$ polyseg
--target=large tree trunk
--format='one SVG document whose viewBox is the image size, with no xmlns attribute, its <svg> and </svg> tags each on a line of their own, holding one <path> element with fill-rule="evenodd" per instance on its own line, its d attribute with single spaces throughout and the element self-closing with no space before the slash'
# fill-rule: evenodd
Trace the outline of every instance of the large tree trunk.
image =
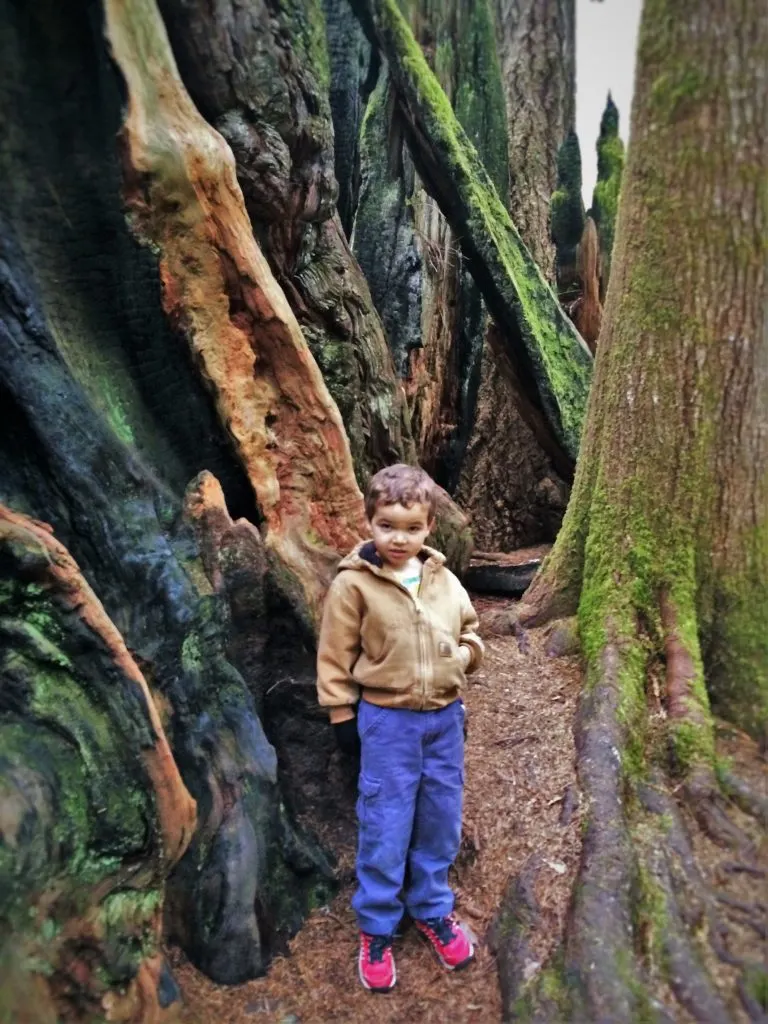
<svg viewBox="0 0 768 1024">
<path fill-rule="evenodd" d="M 112 1003 L 114 1020 L 160 1017 L 176 991 L 161 953 L 164 879 L 190 843 L 196 824 L 196 805 L 184 786 L 146 680 L 72 558 L 47 527 L 0 505 L 0 677 L 0 764 L 2 768 L 0 832 L 0 913 L 4 924 L 0 1008 L 4 1020 L 33 1020 L 46 1024 L 74 1012 L 101 1014 Z M 54 983 L 30 977 L 30 963 L 45 963 Z M 43 928 L 34 925 L 41 902 L 45 909 Z M 111 990 L 119 985 L 125 990 L 118 1001 Z"/>
<path fill-rule="evenodd" d="M 275 949 L 299 926 L 309 903 L 333 884 L 327 860 L 292 824 L 277 776 L 277 760 L 259 717 L 285 646 L 304 672 L 295 690 L 311 690 L 313 623 L 295 612 L 312 607 L 339 551 L 353 540 L 363 512 L 342 424 L 283 295 L 256 247 L 225 142 L 201 120 L 178 81 L 159 14 L 152 3 L 110 4 L 106 26 L 116 63 L 108 60 L 100 15 L 89 5 L 18 5 L 7 0 L 0 21 L 3 75 L 0 214 L 0 496 L 5 504 L 51 523 L 97 594 L 167 714 L 169 740 L 185 784 L 199 806 L 198 829 L 173 875 L 172 929 L 194 961 L 222 981 L 237 981 L 264 970 Z M 217 471 L 232 512 L 262 526 L 220 524 L 227 510 L 206 491 L 194 506 L 199 542 L 182 515 L 186 487 L 204 468 Z M 64 901 L 53 916 L 53 928 L 65 926 L 72 907 Z M 206 540 L 209 519 L 219 522 L 220 546 Z M 148 857 L 156 839 L 148 818 L 145 844 Z M 28 853 L 20 842 L 11 856 L 18 866 Z M 313 733 L 330 746 L 319 721 Z"/>
<path fill-rule="evenodd" d="M 509 211 L 523 241 L 548 282 L 554 286 L 554 250 L 550 237 L 549 209 L 557 178 L 557 152 L 574 122 L 575 72 L 575 0 L 495 0 L 496 31 L 506 105 L 509 171 Z M 484 345 L 475 423 L 461 470 L 461 484 L 456 498 L 470 510 L 477 547 L 487 550 L 514 548 L 554 539 L 565 507 L 568 489 L 519 412 L 508 383 L 489 343 Z"/>
<path fill-rule="evenodd" d="M 354 5 L 387 61 L 408 133 L 409 146 L 425 184 L 458 235 L 476 281 L 500 330 L 493 335 L 500 359 L 520 397 L 521 407 L 542 445 L 568 474 L 577 453 L 591 370 L 591 354 L 563 313 L 519 236 L 483 166 L 451 108 L 394 0 L 370 3 L 360 0 Z"/>
<path fill-rule="evenodd" d="M 235 156 L 237 173 L 253 227 L 342 415 L 346 427 L 360 485 L 381 465 L 413 457 L 404 392 L 395 374 L 383 327 L 371 300 L 368 284 L 348 246 L 336 209 L 338 189 L 334 175 L 334 140 L 328 94 L 329 70 L 322 0 L 307 0 L 299 5 L 270 0 L 245 5 L 229 2 L 214 8 L 200 0 L 159 0 L 184 83 L 201 113 L 228 141 Z"/>
<path fill-rule="evenodd" d="M 460 255 L 458 240 L 418 176 L 406 140 L 407 131 L 387 69 L 383 66 L 365 112 L 360 149 L 360 193 L 354 221 L 353 246 L 372 285 L 373 297 L 385 323 L 397 371 L 405 380 L 419 460 L 450 492 L 455 492 L 466 446 L 474 421 L 481 359 L 487 316 L 480 294 Z M 416 2 L 407 7 L 409 21 L 458 117 L 501 193 L 506 192 L 507 156 L 504 107 L 492 20 L 486 0 L 480 3 L 455 2 L 436 7 Z"/>
<path fill-rule="evenodd" d="M 551 282 L 554 278 L 554 250 L 550 237 L 550 198 L 556 187 L 558 149 L 575 123 L 575 0 L 495 0 L 496 25 L 506 103 L 509 146 L 509 208 L 512 219 L 546 279 Z"/>
<path fill-rule="evenodd" d="M 571 504 L 556 545 L 520 612 L 523 622 L 578 608 L 587 675 L 578 731 L 580 779 L 590 806 L 581 871 L 566 946 L 566 959 L 587 1019 L 629 1021 L 638 1011 L 646 975 L 635 949 L 643 950 L 646 966 L 664 971 L 678 999 L 697 1020 L 733 1020 L 731 989 L 720 992 L 696 952 L 695 921 L 707 920 L 706 937 L 725 964 L 721 981 L 746 964 L 725 947 L 711 897 L 701 884 L 671 791 L 649 765 L 669 763 L 678 776 L 676 789 L 703 828 L 720 843 L 744 846 L 744 837 L 722 813 L 714 771 L 714 740 L 710 706 L 758 736 L 765 728 L 768 691 L 768 434 L 768 289 L 764 187 L 768 171 L 768 83 L 764 71 L 768 24 L 760 2 L 647 0 L 642 21 L 630 151 L 622 189 L 613 265 L 583 446 Z M 648 675 L 665 678 L 663 721 L 651 729 L 645 704 Z M 702 909 L 689 930 L 691 904 Z"/>
</svg>

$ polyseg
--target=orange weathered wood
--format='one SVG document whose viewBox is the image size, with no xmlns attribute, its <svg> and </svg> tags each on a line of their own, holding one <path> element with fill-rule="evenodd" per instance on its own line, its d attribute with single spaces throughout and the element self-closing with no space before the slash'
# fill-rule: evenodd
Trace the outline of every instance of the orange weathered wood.
<svg viewBox="0 0 768 1024">
<path fill-rule="evenodd" d="M 189 345 L 250 480 L 265 521 L 265 541 L 301 581 L 309 608 L 315 614 L 337 555 L 352 547 L 363 531 L 363 505 L 343 424 L 290 306 L 254 238 L 235 170 L 234 158 L 226 142 L 199 114 L 181 82 L 161 17 L 153 0 L 105 0 L 105 32 L 114 58 L 125 80 L 128 101 L 122 133 L 125 202 L 136 237 L 159 255 L 165 314 Z"/>
</svg>

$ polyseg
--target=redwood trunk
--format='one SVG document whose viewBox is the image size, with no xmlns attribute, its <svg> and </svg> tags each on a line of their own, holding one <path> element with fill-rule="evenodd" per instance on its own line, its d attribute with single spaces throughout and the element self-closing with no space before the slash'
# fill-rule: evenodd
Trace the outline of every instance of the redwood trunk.
<svg viewBox="0 0 768 1024">
<path fill-rule="evenodd" d="M 591 814 L 585 824 L 582 862 L 565 947 L 573 1001 L 587 1019 L 630 1021 L 641 1011 L 647 966 L 663 972 L 676 998 L 697 1021 L 733 1020 L 734 985 L 743 992 L 753 963 L 730 952 L 711 891 L 699 872 L 675 798 L 684 799 L 699 827 L 718 845 L 735 846 L 748 858 L 751 839 L 725 814 L 715 778 L 713 709 L 758 736 L 765 730 L 768 689 L 768 431 L 768 292 L 764 184 L 768 177 L 768 81 L 764 73 L 768 26 L 761 2 L 745 0 L 647 0 L 642 21 L 629 158 L 621 192 L 616 245 L 582 448 L 572 499 L 557 544 L 521 608 L 524 622 L 578 608 L 587 675 L 577 731 L 580 782 Z M 646 691 L 649 670 L 663 681 L 663 717 L 649 727 Z M 696 949 L 703 919 L 707 940 L 721 962 L 716 981 Z M 758 809 L 760 800 L 729 779 L 729 790 Z M 665 760 L 676 777 L 674 787 L 653 767 Z M 695 926 L 686 911 L 698 906 Z M 636 956 L 645 947 L 647 964 Z"/>
<path fill-rule="evenodd" d="M 577 589 L 583 563 L 585 622 L 598 627 L 621 606 L 647 614 L 665 591 L 671 593 L 685 641 L 717 709 L 755 732 L 765 721 L 768 680 L 768 523 L 768 431 L 768 276 L 766 270 L 766 207 L 762 196 L 768 168 L 768 84 L 762 72 L 768 29 L 760 4 L 725 0 L 713 5 L 689 0 L 680 11 L 658 0 L 647 4 L 641 34 L 631 150 L 621 196 L 617 243 L 575 494 L 545 577 Z M 636 578 L 650 591 L 631 592 Z"/>
<path fill-rule="evenodd" d="M 509 171 L 509 212 L 522 238 L 548 282 L 554 285 L 554 249 L 550 239 L 549 206 L 557 179 L 557 152 L 574 121 L 575 75 L 575 0 L 495 0 L 496 34 L 506 106 Z M 484 344 L 475 422 L 462 468 L 458 501 L 470 510 L 478 548 L 507 550 L 555 538 L 567 501 L 568 488 L 521 415 L 517 400 L 490 344 Z"/>
</svg>

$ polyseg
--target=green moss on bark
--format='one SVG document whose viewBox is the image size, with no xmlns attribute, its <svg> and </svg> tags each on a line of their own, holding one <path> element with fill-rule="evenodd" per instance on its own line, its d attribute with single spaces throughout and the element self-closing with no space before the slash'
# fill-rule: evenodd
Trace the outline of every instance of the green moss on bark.
<svg viewBox="0 0 768 1024">
<path fill-rule="evenodd" d="M 427 183 L 461 240 L 491 313 L 519 344 L 520 360 L 527 365 L 547 419 L 559 443 L 573 459 L 577 453 L 591 375 L 592 360 L 520 238 L 493 183 L 400 12 L 394 0 L 384 0 L 372 6 L 376 29 L 401 100 L 429 140 L 429 152 L 422 150 L 418 156 L 425 164 Z M 356 4 L 371 12 L 361 0 Z M 438 154 L 438 164 L 434 164 L 433 155 Z"/>
</svg>

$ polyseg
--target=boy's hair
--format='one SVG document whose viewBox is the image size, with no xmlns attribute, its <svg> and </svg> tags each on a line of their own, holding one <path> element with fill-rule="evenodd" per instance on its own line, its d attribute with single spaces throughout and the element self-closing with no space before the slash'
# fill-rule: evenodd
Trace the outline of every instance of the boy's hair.
<svg viewBox="0 0 768 1024">
<path fill-rule="evenodd" d="M 404 464 L 396 464 L 384 468 L 375 474 L 369 481 L 365 496 L 365 509 L 368 520 L 372 519 L 379 505 L 399 504 L 408 507 L 416 503 L 425 504 L 428 508 L 430 522 L 434 518 L 437 504 L 437 490 L 434 482 L 425 471 L 420 468 Z"/>
</svg>

